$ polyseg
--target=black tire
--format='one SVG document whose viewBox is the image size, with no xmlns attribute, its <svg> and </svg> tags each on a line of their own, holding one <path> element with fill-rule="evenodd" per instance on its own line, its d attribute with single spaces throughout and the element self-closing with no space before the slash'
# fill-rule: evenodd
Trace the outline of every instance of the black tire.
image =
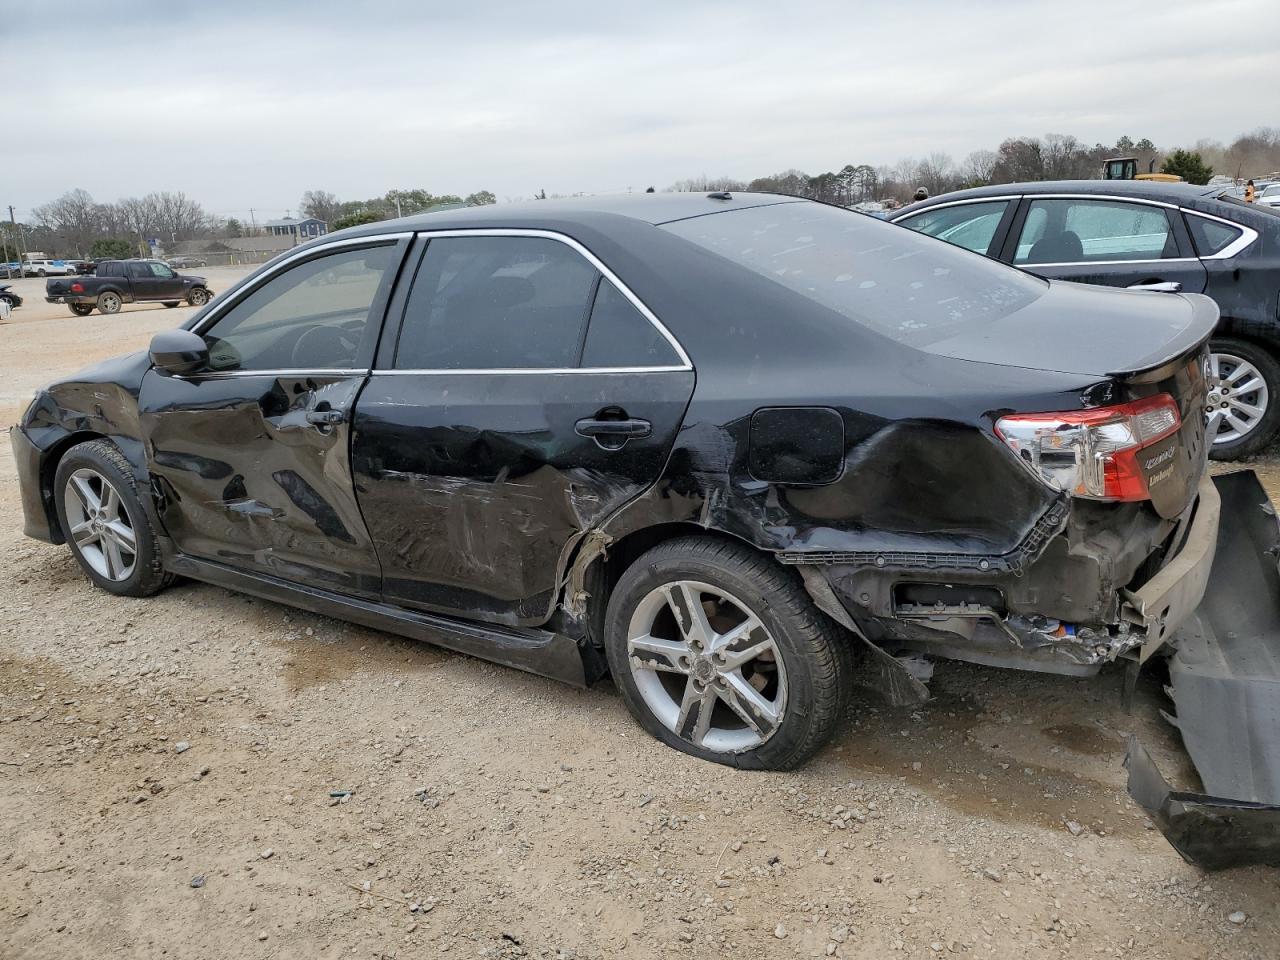
<svg viewBox="0 0 1280 960">
<path fill-rule="evenodd" d="M 1273 442 L 1280 427 L 1280 364 L 1272 353 L 1254 342 L 1235 338 L 1215 338 L 1210 341 L 1210 354 L 1237 357 L 1252 365 L 1259 373 L 1266 386 L 1268 401 L 1264 412 L 1252 428 L 1233 440 L 1211 443 L 1210 458 L 1217 460 L 1233 460 L 1258 453 Z"/>
<path fill-rule="evenodd" d="M 164 307 L 169 308 L 175 308 L 179 305 L 180 301 L 165 301 L 163 303 Z"/>
<path fill-rule="evenodd" d="M 123 304 L 123 299 L 120 294 L 113 291 L 106 291 L 98 296 L 96 306 L 99 312 L 105 315 L 115 314 L 119 312 Z"/>
<path fill-rule="evenodd" d="M 210 299 L 209 293 L 206 288 L 198 287 L 194 287 L 187 296 L 187 300 L 190 305 L 198 307 L 205 305 Z"/>
<path fill-rule="evenodd" d="M 0 300 L 1 300 L 8 304 L 11 309 L 16 309 L 17 305 L 12 297 L 5 295 L 0 295 Z"/>
<path fill-rule="evenodd" d="M 135 597 L 149 596 L 168 586 L 175 578 L 163 569 L 159 544 L 150 519 L 141 502 L 133 472 L 126 458 L 114 444 L 106 440 L 92 440 L 73 446 L 58 463 L 54 483 L 54 498 L 59 523 L 74 557 L 95 585 L 113 594 Z M 108 482 L 116 493 L 134 534 L 136 549 L 131 573 L 124 579 L 110 579 L 95 570 L 71 534 L 72 525 L 67 516 L 66 495 L 67 487 L 76 472 L 85 468 L 95 472 Z"/>
<path fill-rule="evenodd" d="M 68 305 L 72 313 L 78 316 L 87 316 L 91 314 L 94 309 L 94 304 L 77 303 L 73 303 Z"/>
<path fill-rule="evenodd" d="M 842 718 L 850 696 L 853 658 L 850 640 L 840 628 L 816 608 L 797 575 L 770 558 L 737 543 L 705 537 L 688 537 L 662 543 L 641 556 L 624 572 L 609 598 L 605 626 L 605 648 L 614 681 L 631 713 L 650 734 L 668 745 L 698 758 L 745 769 L 785 770 L 800 765 L 828 742 Z M 762 743 L 739 752 L 709 750 L 677 734 L 656 716 L 643 697 L 628 659 L 627 630 L 638 605 L 658 587 L 681 580 L 693 580 L 723 590 L 744 602 L 773 638 L 784 669 L 787 687 L 785 706 L 781 719 Z"/>
<path fill-rule="evenodd" d="M 37 276 L 41 278 L 47 277 L 47 271 L 43 269 L 37 270 Z"/>
</svg>

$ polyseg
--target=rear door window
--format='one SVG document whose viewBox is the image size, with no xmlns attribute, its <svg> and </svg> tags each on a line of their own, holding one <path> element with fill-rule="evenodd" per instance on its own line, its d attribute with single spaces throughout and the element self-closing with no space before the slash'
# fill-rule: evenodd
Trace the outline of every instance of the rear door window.
<svg viewBox="0 0 1280 960">
<path fill-rule="evenodd" d="M 127 264 L 128 276 L 134 279 L 148 279 L 152 277 L 148 264 L 140 262 L 131 262 Z"/>
<path fill-rule="evenodd" d="M 977 253 L 988 254 L 998 226 L 1010 202 L 1006 199 L 985 202 L 957 204 L 929 209 L 897 222 L 911 229 L 952 243 Z"/>
<path fill-rule="evenodd" d="M 649 319 L 609 279 L 602 279 L 597 289 L 580 365 L 585 368 L 678 366 L 683 363 L 675 350 Z"/>
<path fill-rule="evenodd" d="M 431 239 L 410 290 L 394 364 L 399 369 L 467 370 L 576 368 L 599 272 L 568 244 L 542 237 L 476 236 Z"/>
<path fill-rule="evenodd" d="M 1218 253 L 1225 249 L 1242 235 L 1242 229 L 1229 224 L 1187 213 L 1185 219 L 1198 255 L 1202 257 L 1207 257 Z"/>
<path fill-rule="evenodd" d="M 1180 257 L 1166 211 L 1161 207 L 1117 201 L 1076 198 L 1053 198 L 1032 201 L 1019 238 L 1013 263 L 1021 265 L 1033 265 L 1168 259 Z"/>
</svg>

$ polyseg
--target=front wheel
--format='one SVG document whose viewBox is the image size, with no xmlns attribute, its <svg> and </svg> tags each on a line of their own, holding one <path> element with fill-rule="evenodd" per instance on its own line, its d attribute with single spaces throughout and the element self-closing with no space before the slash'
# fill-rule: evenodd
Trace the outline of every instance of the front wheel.
<svg viewBox="0 0 1280 960">
<path fill-rule="evenodd" d="M 60 461 L 55 474 L 54 491 L 58 519 L 70 549 L 83 570 L 96 585 L 114 594 L 137 597 L 149 596 L 171 583 L 173 577 L 162 569 L 158 539 L 137 492 L 132 469 L 118 447 L 103 439 L 76 444 Z"/>
<path fill-rule="evenodd" d="M 612 675 L 629 710 L 649 733 L 671 746 L 699 758 L 748 769 L 788 769 L 803 763 L 829 740 L 849 699 L 852 652 L 847 638 L 817 610 L 793 572 L 740 544 L 693 536 L 670 541 L 648 551 L 624 572 L 611 596 L 607 610 L 605 644 Z"/>
<path fill-rule="evenodd" d="M 78 316 L 87 316 L 91 314 L 94 308 L 93 304 L 73 303 L 68 305 L 72 313 Z"/>
<path fill-rule="evenodd" d="M 200 307 L 207 303 L 210 298 L 209 293 L 205 288 L 196 287 L 191 290 L 187 298 L 189 304 L 196 307 Z"/>
<path fill-rule="evenodd" d="M 47 271 L 43 269 L 37 270 L 37 276 L 41 278 L 47 277 Z"/>
<path fill-rule="evenodd" d="M 1208 420 L 1207 435 L 1213 438 L 1209 456 L 1219 460 L 1232 460 L 1259 452 L 1273 440 L 1280 426 L 1280 364 L 1270 352 L 1252 342 L 1233 338 L 1216 338 L 1210 341 L 1210 363 L 1206 408 Z"/>
</svg>

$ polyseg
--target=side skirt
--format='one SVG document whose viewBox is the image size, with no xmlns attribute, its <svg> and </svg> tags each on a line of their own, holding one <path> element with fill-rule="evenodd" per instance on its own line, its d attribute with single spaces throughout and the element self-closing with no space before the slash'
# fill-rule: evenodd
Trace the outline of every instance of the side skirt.
<svg viewBox="0 0 1280 960">
<path fill-rule="evenodd" d="M 583 658 L 574 639 L 555 632 L 466 621 L 418 611 L 411 611 L 389 604 L 355 598 L 179 554 L 169 558 L 166 567 L 175 574 L 324 615 L 427 642 L 440 647 L 578 686 L 588 686 Z"/>
</svg>

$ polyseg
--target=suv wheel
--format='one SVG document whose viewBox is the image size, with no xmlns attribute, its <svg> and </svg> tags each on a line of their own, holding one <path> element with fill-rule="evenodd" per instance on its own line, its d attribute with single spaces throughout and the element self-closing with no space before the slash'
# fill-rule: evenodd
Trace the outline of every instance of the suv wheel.
<svg viewBox="0 0 1280 960">
<path fill-rule="evenodd" d="M 130 465 L 118 448 L 107 440 L 92 440 L 73 447 L 57 465 L 54 489 L 58 519 L 72 553 L 95 585 L 115 594 L 138 597 L 148 596 L 168 585 L 174 578 L 162 569 L 159 544 L 149 518 L 139 498 Z"/>
<path fill-rule="evenodd" d="M 669 541 L 648 551 L 625 571 L 611 595 L 606 616 L 606 651 L 614 680 L 633 715 L 649 733 L 671 746 L 702 759 L 749 769 L 788 769 L 801 764 L 829 740 L 848 701 L 852 658 L 850 642 L 816 608 L 793 572 L 739 544 L 697 537 Z"/>
<path fill-rule="evenodd" d="M 1231 460 L 1258 452 L 1272 441 L 1280 425 L 1280 364 L 1270 352 L 1252 342 L 1231 338 L 1214 338 L 1210 344 L 1210 371 L 1207 402 L 1208 434 L 1213 437 L 1209 455 L 1214 459 Z"/>
<path fill-rule="evenodd" d="M 103 314 L 115 314 L 120 311 L 122 304 L 122 300 L 119 294 L 112 291 L 108 291 L 99 295 L 96 302 L 97 309 Z"/>
</svg>

